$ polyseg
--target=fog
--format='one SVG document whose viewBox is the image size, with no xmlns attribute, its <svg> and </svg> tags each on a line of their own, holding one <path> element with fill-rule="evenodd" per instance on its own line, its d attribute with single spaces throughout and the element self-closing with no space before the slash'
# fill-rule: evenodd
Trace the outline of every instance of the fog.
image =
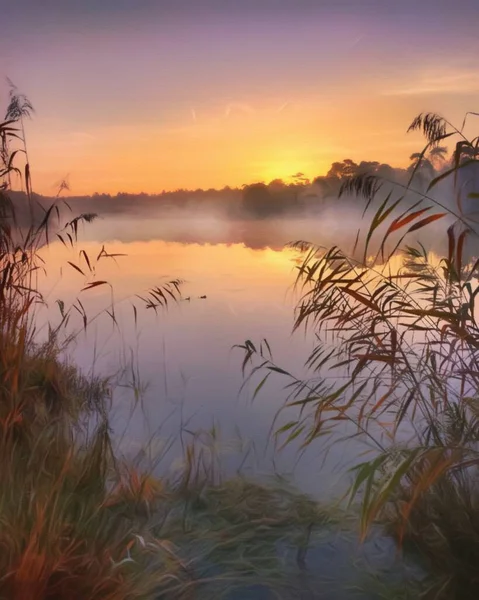
<svg viewBox="0 0 479 600">
<path fill-rule="evenodd" d="M 157 194 L 99 194 L 53 198 L 35 196 L 35 220 L 39 222 L 53 202 L 62 209 L 60 221 L 55 225 L 57 232 L 66 221 L 80 214 L 91 213 L 97 214 L 97 220 L 83 229 L 84 240 L 125 242 L 159 240 L 170 242 L 209 244 L 241 244 L 252 249 L 270 248 L 278 251 L 288 243 L 301 240 L 325 247 L 337 246 L 357 259 L 364 258 L 364 242 L 375 216 L 398 200 L 399 204 L 376 229 L 368 245 L 367 253 L 369 257 L 377 255 L 383 238 L 394 219 L 403 218 L 407 210 L 411 213 L 426 209 L 413 220 L 390 235 L 385 250 L 386 256 L 400 241 L 402 246 L 420 243 L 429 251 L 441 256 L 447 255 L 448 243 L 447 229 L 453 224 L 456 237 L 466 229 L 476 229 L 475 193 L 478 175 L 465 168 L 460 171 L 459 187 L 454 188 L 453 177 L 446 178 L 428 191 L 428 182 L 442 171 L 418 172 L 410 183 L 410 172 L 374 162 L 355 163 L 347 158 L 339 163 L 334 163 L 326 176 L 309 181 L 300 172 L 291 178 L 291 184 L 277 179 L 268 184 L 258 183 L 234 189 L 227 187 L 220 190 L 179 190 Z M 340 194 L 342 185 L 350 176 L 370 172 L 379 176 L 382 185 L 372 201 L 357 193 Z M 26 226 L 30 214 L 24 194 L 16 192 L 12 195 L 18 218 Z M 433 215 L 443 215 L 438 219 L 403 236 L 410 227 Z M 475 239 L 470 236 L 465 247 L 470 259 L 477 255 Z M 448 167 L 444 162 L 442 173 Z"/>
<path fill-rule="evenodd" d="M 111 284 L 117 304 L 114 312 L 122 334 L 114 331 L 108 314 L 95 322 L 95 330 L 76 342 L 72 358 L 87 372 L 96 368 L 106 373 L 115 372 L 119 364 L 129 364 L 122 356 L 124 349 L 134 349 L 135 359 L 141 367 L 141 378 L 147 385 L 142 403 L 143 411 L 132 421 L 128 418 L 130 389 L 126 385 L 114 423 L 128 423 L 128 443 L 139 443 L 167 423 L 161 435 L 176 435 L 183 418 L 189 420 L 198 428 L 207 428 L 214 421 L 228 440 L 237 427 L 243 438 L 260 448 L 269 439 L 271 423 L 285 399 L 282 380 L 266 385 L 256 403 L 251 403 L 254 386 L 242 388 L 241 355 L 231 349 L 247 340 L 268 339 L 278 363 L 300 376 L 306 376 L 305 362 L 314 342 L 312 331 L 291 336 L 297 298 L 292 291 L 298 254 L 279 251 L 290 241 L 304 240 L 327 248 L 334 245 L 351 255 L 360 231 L 355 257 L 363 259 L 364 243 L 370 224 L 390 192 L 390 205 L 403 196 L 402 201 L 377 229 L 367 252 L 369 258 L 377 252 L 391 222 L 406 210 L 415 211 L 431 207 L 389 238 L 386 252 L 391 251 L 411 224 L 429 216 L 458 210 L 452 182 L 440 183 L 419 206 L 421 195 L 392 184 L 384 184 L 368 207 L 364 197 L 349 193 L 338 197 L 338 179 L 335 193 L 325 193 L 319 182 L 286 185 L 279 181 L 239 189 L 180 191 L 156 196 L 124 194 L 66 198 L 71 209 L 63 208 L 62 219 L 90 211 L 99 214 L 95 221 L 79 228 L 80 246 L 94 257 L 103 243 L 109 251 L 126 255 L 116 264 L 104 260 L 94 276 Z M 338 476 L 359 457 L 358 445 L 342 445 L 330 453 L 322 466 L 321 477 L 310 479 L 323 446 L 314 445 L 298 465 L 295 446 L 280 455 L 277 465 L 282 472 L 293 472 L 302 489 L 323 496 L 337 491 L 343 485 Z M 76 270 L 67 267 L 59 274 L 67 260 L 78 260 L 59 241 L 44 249 L 49 275 L 45 288 L 56 312 L 55 298 L 73 301 L 85 282 Z M 132 294 L 140 293 L 168 277 L 184 280 L 183 301 L 158 318 L 152 311 L 138 311 L 138 323 L 133 321 L 130 302 Z M 420 243 L 439 256 L 448 256 L 448 227 L 454 223 L 457 235 L 465 227 L 454 213 L 445 216 L 415 231 L 402 240 L 402 245 Z M 106 285 L 82 294 L 82 301 L 88 314 L 97 314 L 112 301 Z M 37 220 L 53 200 L 37 197 Z M 272 457 L 269 447 L 263 461 L 256 457 L 263 468 Z M 475 189 L 469 178 L 463 181 L 465 193 Z M 475 254 L 475 237 L 468 241 L 470 258 Z M 21 194 L 13 200 L 25 209 Z M 465 204 L 468 215 L 473 215 L 473 204 Z"/>
</svg>

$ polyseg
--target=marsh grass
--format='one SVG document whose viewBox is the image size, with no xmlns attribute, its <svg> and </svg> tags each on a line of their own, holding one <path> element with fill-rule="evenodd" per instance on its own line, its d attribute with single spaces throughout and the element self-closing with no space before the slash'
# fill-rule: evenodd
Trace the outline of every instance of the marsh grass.
<svg viewBox="0 0 479 600">
<path fill-rule="evenodd" d="M 97 218 L 92 212 L 63 218 L 68 205 L 60 196 L 66 184 L 61 185 L 55 202 L 46 210 L 35 204 L 25 136 L 25 122 L 34 107 L 13 87 L 6 118 L 0 125 L 0 543 L 0 597 L 10 600 L 79 599 L 105 600 L 218 598 L 230 596 L 234 590 L 256 589 L 262 598 L 273 592 L 278 597 L 297 598 L 310 546 L 337 520 L 337 516 L 278 480 L 267 483 L 236 476 L 225 480 L 218 452 L 218 430 L 193 433 L 183 447 L 183 467 L 172 475 L 160 477 L 154 468 L 156 457 L 148 464 L 124 456 L 119 450 L 108 419 L 113 400 L 111 378 L 84 375 L 67 357 L 69 345 L 81 331 L 87 332 L 97 315 L 88 315 L 80 296 L 69 306 L 58 299 L 59 323 L 48 325 L 46 340 L 40 343 L 36 316 L 46 302 L 38 288 L 38 274 L 49 269 L 38 251 L 53 239 L 76 251 L 78 259 L 66 265 L 84 277 L 81 293 L 110 284 L 96 276 L 99 261 L 117 259 L 102 246 L 97 256 L 89 256 L 79 245 L 79 228 Z M 135 323 L 139 309 L 159 311 L 181 297 L 181 281 L 175 280 L 138 295 L 132 311 Z M 27 226 L 17 220 L 17 209 L 8 198 L 14 176 L 21 179 L 28 200 L 30 217 Z M 141 394 L 141 381 L 133 363 L 130 384 L 136 405 Z M 112 303 L 104 312 L 117 327 L 113 291 Z M 72 329 L 72 314 L 80 316 L 80 329 Z"/>
<path fill-rule="evenodd" d="M 353 467 L 350 500 L 360 499 L 360 528 L 364 539 L 375 521 L 383 524 L 402 550 L 413 553 L 426 567 L 429 577 L 421 589 L 425 598 L 470 599 L 477 597 L 477 565 L 479 546 L 478 507 L 479 377 L 479 327 L 477 322 L 478 264 L 474 253 L 477 242 L 474 202 L 478 197 L 479 137 L 467 138 L 464 131 L 465 120 L 460 130 L 436 114 L 417 116 L 409 129 L 423 131 L 427 145 L 414 158 L 409 186 L 398 186 L 378 202 L 384 182 L 376 176 L 367 174 L 344 181 L 342 191 L 363 196 L 370 226 L 357 237 L 356 249 L 363 243 L 361 259 L 353 259 L 337 247 L 323 248 L 303 241 L 292 245 L 303 254 L 296 283 L 300 296 L 295 319 L 295 330 L 304 327 L 314 330 L 318 340 L 306 364 L 313 374 L 309 380 L 294 375 L 275 363 L 268 344 L 248 341 L 241 347 L 249 377 L 259 378 L 256 394 L 271 375 L 284 377 L 289 394 L 284 408 L 296 408 L 298 416 L 276 430 L 275 437 L 287 444 L 296 439 L 304 448 L 321 438 L 334 444 L 356 437 L 368 445 L 370 457 Z M 409 237 L 438 222 L 452 216 L 456 222 L 447 230 L 448 254 L 436 261 L 423 246 L 407 245 Z M 450 159 L 423 191 L 413 188 L 414 174 L 435 150 L 444 157 L 444 140 L 456 142 Z M 453 201 L 434 198 L 434 191 L 440 182 L 452 180 Z M 401 258 L 399 268 L 390 267 L 398 252 Z M 467 241 L 473 250 L 466 255 Z M 374 239 L 378 250 L 372 251 Z"/>
</svg>

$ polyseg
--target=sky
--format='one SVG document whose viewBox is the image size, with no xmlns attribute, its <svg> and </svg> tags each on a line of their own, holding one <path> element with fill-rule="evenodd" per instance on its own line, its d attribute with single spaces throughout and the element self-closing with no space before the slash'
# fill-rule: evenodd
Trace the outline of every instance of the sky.
<svg viewBox="0 0 479 600">
<path fill-rule="evenodd" d="M 405 167 L 409 155 L 422 147 L 418 135 L 406 135 L 407 126 L 420 111 L 434 111 L 459 124 L 466 110 L 478 110 L 479 2 L 475 0 L 393 0 L 32 0 L 0 1 L 0 105 L 7 105 L 7 75 L 30 99 L 36 111 L 33 119 L 25 123 L 35 191 L 51 195 L 61 179 L 68 177 L 72 194 L 139 192 L 231 186 L 288 177 L 300 171 L 311 177 L 325 173 L 333 161 L 344 159 L 381 161 Z"/>
</svg>

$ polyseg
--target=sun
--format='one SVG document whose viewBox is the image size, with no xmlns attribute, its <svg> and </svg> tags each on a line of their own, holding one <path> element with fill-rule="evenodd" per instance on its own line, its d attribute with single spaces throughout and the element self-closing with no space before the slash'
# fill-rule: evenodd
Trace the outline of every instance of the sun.
<svg viewBox="0 0 479 600">
<path fill-rule="evenodd" d="M 304 173 L 303 168 L 299 163 L 299 161 L 284 161 L 280 162 L 272 162 L 264 166 L 261 170 L 261 179 L 267 183 L 274 180 L 279 179 L 283 180 L 285 183 L 289 183 L 293 181 L 293 176 L 297 173 Z"/>
<path fill-rule="evenodd" d="M 286 183 L 294 183 L 296 175 L 301 174 L 308 179 L 312 180 L 319 175 L 326 171 L 330 167 L 326 161 L 319 164 L 313 163 L 309 160 L 299 160 L 296 158 L 289 159 L 285 157 L 277 161 L 269 161 L 260 169 L 261 180 L 268 183 L 276 179 L 282 180 Z"/>
</svg>

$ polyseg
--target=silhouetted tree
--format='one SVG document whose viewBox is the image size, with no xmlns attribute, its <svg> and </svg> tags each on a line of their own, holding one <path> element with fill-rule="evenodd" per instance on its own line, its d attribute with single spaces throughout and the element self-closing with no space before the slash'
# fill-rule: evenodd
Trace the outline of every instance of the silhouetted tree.
<svg viewBox="0 0 479 600">
<path fill-rule="evenodd" d="M 275 207 L 273 201 L 273 196 L 268 186 L 263 183 L 256 183 L 254 184 L 245 186 L 243 190 L 243 207 L 246 212 L 253 216 L 263 218 L 275 213 Z"/>
<path fill-rule="evenodd" d="M 447 147 L 437 145 L 430 150 L 429 155 L 431 163 L 435 166 L 436 170 L 441 168 L 445 165 L 448 150 Z"/>
<path fill-rule="evenodd" d="M 343 179 L 348 177 L 352 177 L 358 173 L 358 166 L 353 160 L 349 159 L 345 159 L 339 162 L 334 162 L 331 167 L 327 174 L 327 177 L 334 177 L 338 179 Z"/>
<path fill-rule="evenodd" d="M 273 191 L 283 191 L 287 186 L 287 185 L 283 180 L 278 178 L 271 181 L 268 185 L 269 189 Z"/>
</svg>

